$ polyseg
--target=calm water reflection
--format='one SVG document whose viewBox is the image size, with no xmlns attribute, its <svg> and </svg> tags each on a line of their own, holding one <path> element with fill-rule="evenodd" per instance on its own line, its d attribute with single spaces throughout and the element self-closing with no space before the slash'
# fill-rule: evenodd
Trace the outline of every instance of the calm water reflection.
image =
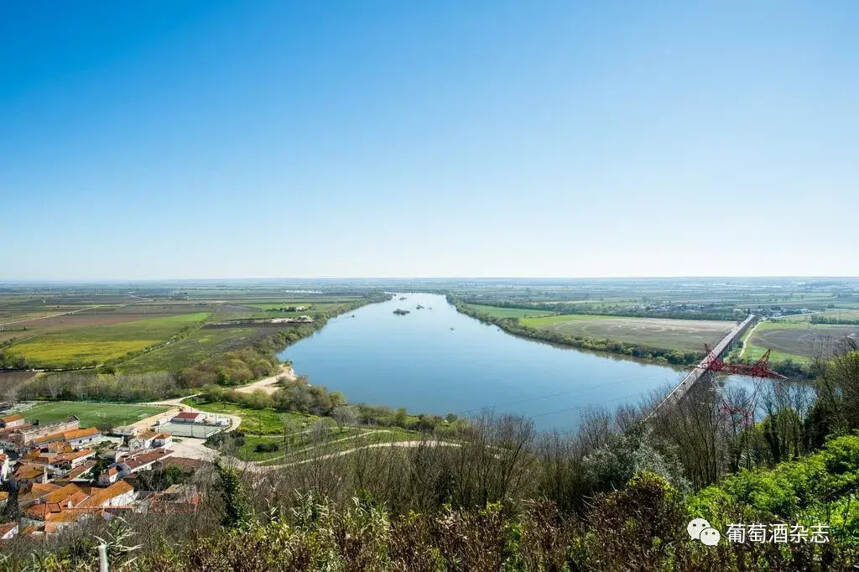
<svg viewBox="0 0 859 572">
<path fill-rule="evenodd" d="M 401 294 L 388 302 L 367 306 L 332 320 L 320 331 L 283 351 L 279 357 L 292 360 L 297 373 L 308 376 L 311 382 L 342 391 L 350 401 L 409 408 L 413 412 L 475 414 L 484 408 L 532 417 L 539 429 L 571 429 L 578 424 L 582 410 L 590 406 L 613 408 L 624 403 L 637 403 L 640 398 L 654 389 L 677 383 L 683 373 L 671 368 L 608 357 L 517 338 L 459 313 L 441 295 L 421 294 Z M 409 315 L 399 316 L 392 312 L 399 308 L 410 310 Z"/>
</svg>

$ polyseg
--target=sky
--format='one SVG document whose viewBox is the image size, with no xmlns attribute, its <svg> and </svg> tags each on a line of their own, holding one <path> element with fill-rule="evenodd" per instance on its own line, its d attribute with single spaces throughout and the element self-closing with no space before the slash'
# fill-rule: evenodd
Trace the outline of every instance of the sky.
<svg viewBox="0 0 859 572">
<path fill-rule="evenodd" d="M 460 1 L 244 2 L 0 2 L 0 280 L 60 280 L 279 277 L 530 277 L 859 275 L 859 2 L 502 2 Z"/>
</svg>

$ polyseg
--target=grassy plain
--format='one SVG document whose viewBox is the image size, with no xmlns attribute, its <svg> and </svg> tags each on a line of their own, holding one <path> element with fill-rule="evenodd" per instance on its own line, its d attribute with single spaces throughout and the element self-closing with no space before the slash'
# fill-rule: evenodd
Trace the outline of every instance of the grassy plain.
<svg viewBox="0 0 859 572">
<path fill-rule="evenodd" d="M 278 435 L 283 434 L 285 425 L 291 431 L 304 427 L 317 420 L 318 416 L 293 412 L 280 412 L 270 408 L 260 410 L 243 407 L 237 404 L 226 402 L 214 402 L 190 397 L 182 402 L 201 410 L 214 413 L 236 415 L 242 419 L 241 430 L 250 433 L 264 435 Z"/>
<path fill-rule="evenodd" d="M 520 323 L 526 327 L 551 331 L 565 336 L 612 340 L 663 349 L 690 351 L 703 351 L 704 344 L 714 345 L 736 324 L 731 321 L 699 320 L 683 320 L 675 319 L 620 317 L 599 315 L 573 314 L 519 319 Z"/>
<path fill-rule="evenodd" d="M 310 306 L 304 313 L 312 315 L 320 325 L 328 318 L 370 299 L 367 291 L 324 294 L 302 288 L 293 291 L 280 286 L 250 283 L 239 285 L 207 283 L 186 285 L 166 284 L 134 288 L 118 286 L 28 288 L 24 287 L 0 289 L 0 368 L 91 369 L 102 366 L 103 371 L 134 374 L 163 371 L 177 373 L 230 352 L 256 345 L 283 332 L 290 341 L 307 334 L 316 326 L 274 325 L 249 322 L 254 319 L 283 317 L 293 314 L 268 311 L 273 308 L 299 305 Z"/>
<path fill-rule="evenodd" d="M 165 407 L 98 402 L 68 401 L 38 403 L 22 412 L 26 420 L 30 422 L 36 421 L 46 423 L 65 419 L 73 415 L 79 417 L 82 428 L 102 424 L 109 424 L 114 426 L 130 424 L 165 410 Z"/>
<path fill-rule="evenodd" d="M 820 355 L 826 355 L 838 341 L 848 337 L 859 340 L 859 325 L 840 325 L 812 324 L 805 320 L 792 319 L 790 320 L 781 319 L 759 323 L 746 339 L 746 348 L 741 357 L 751 360 L 759 359 L 768 348 L 772 350 L 770 360 L 776 362 L 788 359 L 805 364 Z"/>
<path fill-rule="evenodd" d="M 94 324 L 71 327 L 36 335 L 32 338 L 10 345 L 5 351 L 14 358 L 22 357 L 30 364 L 39 367 L 72 367 L 97 363 L 119 358 L 131 352 L 135 352 L 168 339 L 185 327 L 201 323 L 209 313 L 199 312 L 159 317 L 108 324 Z"/>
<path fill-rule="evenodd" d="M 503 307 L 479 304 L 468 304 L 467 306 L 479 312 L 495 318 L 522 318 L 535 317 L 550 316 L 556 313 L 550 311 L 522 308 L 515 308 Z"/>
<path fill-rule="evenodd" d="M 380 428 L 354 427 L 345 427 L 341 429 L 333 428 L 327 436 L 320 442 L 307 440 L 303 443 L 299 441 L 284 448 L 280 455 L 263 463 L 265 465 L 281 465 L 338 453 L 352 449 L 375 445 L 421 439 L 420 433 L 396 427 Z"/>
</svg>

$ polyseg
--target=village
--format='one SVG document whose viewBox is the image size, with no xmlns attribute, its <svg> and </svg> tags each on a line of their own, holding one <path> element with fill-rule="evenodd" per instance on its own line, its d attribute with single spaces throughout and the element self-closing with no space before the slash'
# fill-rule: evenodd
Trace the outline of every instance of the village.
<svg viewBox="0 0 859 572">
<path fill-rule="evenodd" d="M 96 427 L 82 427 L 76 416 L 50 423 L 29 423 L 22 413 L 13 413 L 0 418 L 0 519 L 0 542 L 17 536 L 44 537 L 88 520 L 98 518 L 108 520 L 131 513 L 195 513 L 202 501 L 202 494 L 192 481 L 194 473 L 208 464 L 207 460 L 176 455 L 173 447 L 185 437 L 208 437 L 229 427 L 229 419 L 194 411 L 179 411 L 166 418 L 156 418 L 151 426 L 142 428 L 140 424 L 113 428 L 106 435 Z"/>
</svg>

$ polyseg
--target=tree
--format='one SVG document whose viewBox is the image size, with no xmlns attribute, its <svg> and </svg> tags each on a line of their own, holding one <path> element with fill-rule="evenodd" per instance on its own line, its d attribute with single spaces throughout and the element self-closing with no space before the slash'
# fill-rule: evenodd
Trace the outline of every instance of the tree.
<svg viewBox="0 0 859 572">
<path fill-rule="evenodd" d="M 357 423 L 358 415 L 358 411 L 355 406 L 347 405 L 343 405 L 333 408 L 332 416 L 340 429 L 344 426 L 354 425 Z"/>
<path fill-rule="evenodd" d="M 243 480 L 235 468 L 226 466 L 220 460 L 216 465 L 216 470 L 219 478 L 218 488 L 224 503 L 224 515 L 222 519 L 222 525 L 229 529 L 240 529 L 245 527 L 250 523 L 252 515 L 250 506 Z"/>
</svg>

